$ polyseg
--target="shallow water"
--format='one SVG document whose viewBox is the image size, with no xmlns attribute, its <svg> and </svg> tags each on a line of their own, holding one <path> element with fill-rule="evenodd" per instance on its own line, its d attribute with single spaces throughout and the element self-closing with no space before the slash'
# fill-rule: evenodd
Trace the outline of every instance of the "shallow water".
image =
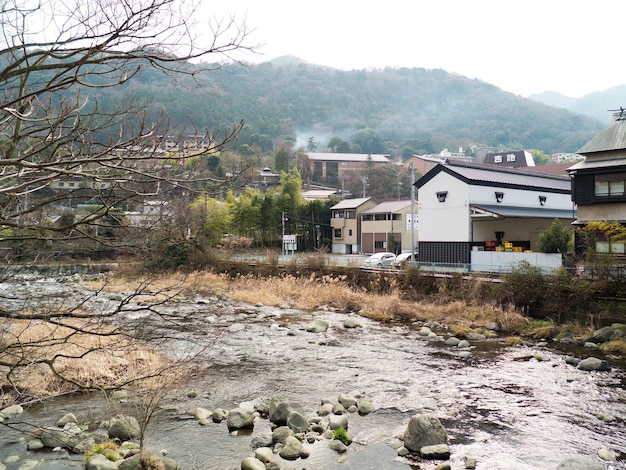
<svg viewBox="0 0 626 470">
<path fill-rule="evenodd" d="M 358 317 L 359 328 L 347 329 L 342 326 L 348 315 L 325 311 L 309 313 L 267 307 L 237 306 L 213 299 L 202 303 L 177 304 L 169 313 L 194 315 L 184 323 L 195 333 L 180 332 L 180 340 L 167 343 L 170 353 L 180 356 L 190 353 L 190 337 L 195 349 L 206 347 L 200 354 L 197 375 L 161 403 L 163 408 L 151 424 L 149 444 L 168 449 L 182 469 L 238 470 L 241 460 L 251 452 L 250 441 L 255 435 L 269 430 L 269 423 L 261 418 L 251 433 L 229 434 L 225 423 L 200 426 L 195 419 L 180 419 L 184 413 L 198 406 L 210 409 L 235 407 L 242 402 L 267 402 L 276 395 L 284 396 L 313 413 L 323 398 L 336 400 L 339 395 L 359 390 L 372 398 L 377 410 L 369 416 L 349 415 L 349 433 L 354 440 L 345 463 L 337 464 L 338 454 L 328 449 L 326 440 L 314 444 L 309 459 L 283 463 L 290 469 L 431 469 L 441 462 L 416 462 L 400 458 L 390 444 L 395 436 L 403 432 L 411 416 L 420 413 L 434 414 L 441 420 L 449 435 L 452 468 L 463 468 L 464 457 L 476 457 L 479 469 L 553 469 L 565 458 L 579 454 L 595 461 L 606 469 L 626 469 L 625 461 L 605 463 L 596 458 L 597 451 L 604 447 L 626 454 L 626 376 L 623 366 L 608 358 L 613 367 L 609 373 L 582 372 L 564 363 L 565 355 L 589 355 L 589 351 L 539 347 L 532 345 L 508 348 L 498 339 L 473 344 L 470 358 L 460 358 L 457 349 L 420 339 L 418 325 L 384 325 Z M 70 410 L 85 420 L 108 417 L 99 397 L 65 399 L 30 409 L 20 420 L 38 423 L 53 422 Z M 37 468 L 80 468 L 81 456 L 45 452 L 28 453 L 16 434 L 2 428 L 0 439 L 0 462 L 10 455 L 39 459 L 56 457 Z M 313 318 L 324 319 L 331 325 L 326 333 L 307 333 L 304 326 Z M 147 314 L 132 321 L 159 326 L 158 320 Z M 189 390 L 199 391 L 197 398 L 186 398 Z M 19 469 L 19 463 L 7 464 L 7 470 Z"/>
</svg>

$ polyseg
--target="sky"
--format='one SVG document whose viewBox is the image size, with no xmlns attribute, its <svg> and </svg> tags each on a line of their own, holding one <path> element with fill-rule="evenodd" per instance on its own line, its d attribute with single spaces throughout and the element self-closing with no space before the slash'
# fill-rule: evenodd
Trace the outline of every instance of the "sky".
<svg viewBox="0 0 626 470">
<path fill-rule="evenodd" d="M 393 67 L 422 67 L 428 69 L 440 69 L 492 84 L 506 91 L 525 96 L 546 91 L 554 91 L 575 98 L 626 83 L 626 62 L 623 58 L 624 15 L 626 4 L 623 0 L 523 0 L 406 0 L 402 1 L 340 0 L 319 0 L 312 2 L 277 0 L 226 0 L 202 5 L 212 15 L 223 18 L 232 14 L 237 21 L 244 21 L 251 33 L 246 43 L 257 46 L 255 54 L 246 54 L 240 59 L 257 64 L 284 55 L 294 55 L 309 63 L 345 70 Z"/>
</svg>

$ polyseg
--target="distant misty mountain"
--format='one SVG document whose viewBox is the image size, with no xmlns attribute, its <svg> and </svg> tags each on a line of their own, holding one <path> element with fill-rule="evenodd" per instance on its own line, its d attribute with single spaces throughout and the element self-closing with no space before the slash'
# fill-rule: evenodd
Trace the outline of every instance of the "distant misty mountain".
<svg viewBox="0 0 626 470">
<path fill-rule="evenodd" d="M 206 129 L 213 133 L 232 131 L 232 123 L 244 122 L 234 148 L 257 149 L 266 154 L 287 142 L 298 148 L 314 142 L 318 151 L 325 151 L 334 136 L 349 144 L 350 151 L 358 153 L 386 153 L 398 158 L 413 153 L 436 153 L 445 148 L 452 150 L 471 146 L 484 147 L 537 149 L 547 153 L 574 152 L 608 126 L 596 118 L 548 105 L 507 92 L 493 85 L 439 69 L 409 68 L 391 68 L 347 71 L 311 64 L 290 55 L 256 65 L 226 64 L 188 64 L 193 74 L 173 84 L 147 67 L 124 89 L 89 90 L 99 94 L 99 104 L 112 106 L 130 96 L 145 102 L 146 122 L 156 122 L 165 111 L 172 129 Z"/>
<path fill-rule="evenodd" d="M 621 107 L 626 108 L 626 84 L 610 88 L 609 89 L 588 94 L 580 98 L 572 98 L 553 91 L 548 91 L 529 96 L 528 98 L 547 105 L 568 110 L 577 113 L 593 117 L 605 124 L 611 123 L 612 115 L 611 110 L 615 110 Z"/>
</svg>

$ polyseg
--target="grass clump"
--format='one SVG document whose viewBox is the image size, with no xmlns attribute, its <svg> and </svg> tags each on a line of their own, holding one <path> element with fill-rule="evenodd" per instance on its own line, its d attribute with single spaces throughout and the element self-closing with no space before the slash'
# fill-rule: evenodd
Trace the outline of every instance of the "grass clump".
<svg viewBox="0 0 626 470">
<path fill-rule="evenodd" d="M 350 445 L 352 441 L 352 440 L 345 429 L 340 427 L 334 431 L 333 438 L 334 440 L 338 440 L 344 444 L 345 445 Z"/>
<path fill-rule="evenodd" d="M 93 446 L 87 451 L 86 456 L 87 462 L 97 454 L 100 454 L 106 457 L 110 461 L 115 462 L 122 459 L 119 452 L 119 446 L 114 442 L 109 440 L 101 443 L 98 443 Z"/>
</svg>

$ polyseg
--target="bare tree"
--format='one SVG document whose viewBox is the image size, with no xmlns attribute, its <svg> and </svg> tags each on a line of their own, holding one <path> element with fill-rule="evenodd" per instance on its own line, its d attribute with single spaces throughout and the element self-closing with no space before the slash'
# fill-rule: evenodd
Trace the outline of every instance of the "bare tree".
<svg viewBox="0 0 626 470">
<path fill-rule="evenodd" d="M 166 109 L 153 119 L 148 116 L 148 102 L 133 95 L 131 84 L 143 74 L 158 72 L 179 83 L 193 83 L 195 75 L 216 68 L 238 50 L 254 51 L 246 43 L 250 36 L 247 28 L 233 19 L 207 21 L 200 31 L 209 32 L 208 40 L 196 35 L 196 11 L 181 0 L 0 0 L 0 245 L 11 255 L 42 246 L 74 247 L 87 241 L 114 247 L 133 242 L 124 234 L 125 210 L 149 199 L 171 198 L 179 201 L 193 192 L 217 190 L 230 179 L 215 179 L 200 171 L 196 179 L 186 171 L 186 160 L 225 149 L 239 133 L 241 122 L 225 130 L 181 129 L 169 122 Z M 139 307 L 135 300 L 150 291 L 152 296 L 164 292 L 144 282 L 120 299 L 117 306 L 98 309 L 89 302 L 98 296 L 98 289 L 82 300 L 70 297 L 58 305 L 18 292 L 0 295 L 0 384 L 21 392 L 16 378 L 22 368 L 42 367 L 75 389 L 117 387 L 140 380 L 143 374 L 109 381 L 82 376 L 66 364 L 106 353 L 122 357 L 143 341 L 168 338 L 167 331 L 147 331 L 142 324 L 120 326 L 116 319 L 140 310 L 160 316 L 164 325 L 183 325 L 181 318 L 166 318 L 156 307 L 177 294 L 170 291 L 156 301 Z M 202 143 L 192 152 L 168 153 L 166 143 L 181 147 L 186 139 Z M 88 209 L 76 211 L 77 200 Z M 103 342 L 103 338 L 115 338 L 113 343 Z M 160 373 L 158 368 L 145 374 Z"/>
<path fill-rule="evenodd" d="M 180 0 L 72 0 L 60 2 L 52 0 L 4 0 L 0 12 L 0 240 L 15 249 L 35 249 L 50 242 L 86 240 L 112 245 L 117 237 L 111 236 L 121 224 L 121 212 L 150 197 L 159 197 L 168 192 L 178 197 L 200 190 L 211 190 L 226 182 L 206 176 L 191 178 L 185 170 L 185 160 L 199 155 L 217 152 L 234 140 L 242 125 L 241 121 L 224 130 L 181 129 L 169 122 L 166 109 L 157 116 L 148 116 L 149 102 L 133 95 L 131 83 L 143 74 L 159 72 L 178 82 L 192 83 L 196 74 L 215 68 L 237 50 L 254 50 L 245 45 L 249 35 L 245 25 L 238 25 L 232 17 L 225 21 L 211 19 L 198 30 L 196 10 Z M 173 156 L 166 148 L 173 146 L 183 149 L 188 141 L 200 142 L 192 153 L 183 151 Z M 199 31 L 211 31 L 208 39 L 195 35 Z M 76 203 L 81 203 L 87 210 L 75 211 Z M 207 58 L 218 58 L 209 64 Z"/>
</svg>

